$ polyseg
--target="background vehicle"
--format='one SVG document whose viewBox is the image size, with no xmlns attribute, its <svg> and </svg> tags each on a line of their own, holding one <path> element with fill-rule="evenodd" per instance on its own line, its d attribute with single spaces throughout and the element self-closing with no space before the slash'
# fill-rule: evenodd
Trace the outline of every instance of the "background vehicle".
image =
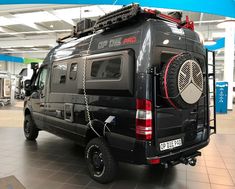
<svg viewBox="0 0 235 189">
<path fill-rule="evenodd" d="M 28 140 L 33 140 L 37 138 L 39 130 L 45 130 L 60 136 L 72 139 L 82 146 L 86 146 L 85 155 L 91 177 L 102 183 L 110 182 L 115 177 L 117 170 L 117 161 L 123 161 L 138 164 L 161 164 L 166 166 L 180 163 L 196 165 L 196 156 L 201 155 L 198 151 L 209 143 L 210 130 L 209 121 L 209 111 L 207 58 L 206 51 L 201 44 L 198 36 L 193 30 L 193 23 L 188 20 L 184 22 L 156 11 L 147 9 L 142 9 L 136 4 L 123 8 L 100 18 L 94 26 L 92 21 L 86 20 L 78 24 L 77 28 L 71 36 L 58 41 L 60 44 L 51 51 L 45 59 L 42 65 L 31 81 L 25 81 L 26 91 L 30 95 L 25 100 L 24 112 L 25 116 L 24 129 L 25 135 Z"/>
<path fill-rule="evenodd" d="M 10 73 L 4 71 L 0 71 L 0 105 L 3 106 L 9 104 L 13 103 L 14 97 L 12 93 L 12 78 Z"/>
<path fill-rule="evenodd" d="M 33 74 L 33 70 L 29 68 L 30 64 L 27 68 L 23 68 L 17 76 L 16 86 L 15 93 L 15 98 L 20 99 L 24 99 L 25 95 L 24 87 L 22 86 L 24 86 L 24 82 L 27 80 L 31 79 L 31 78 Z"/>
</svg>

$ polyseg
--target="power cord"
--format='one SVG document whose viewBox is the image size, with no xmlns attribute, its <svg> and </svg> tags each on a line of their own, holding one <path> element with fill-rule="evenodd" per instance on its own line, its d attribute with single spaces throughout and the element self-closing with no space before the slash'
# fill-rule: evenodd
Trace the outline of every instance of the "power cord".
<svg viewBox="0 0 235 189">
<path fill-rule="evenodd" d="M 93 42 L 93 39 L 95 35 L 95 34 L 96 33 L 92 34 L 88 47 L 84 61 L 83 70 L 83 91 L 84 95 L 85 107 L 87 115 L 88 120 L 88 124 L 95 134 L 99 137 L 101 137 L 99 133 L 95 130 L 91 122 L 91 117 L 89 109 L 89 105 L 86 91 L 86 71 L 87 61 L 87 57 L 89 54 L 92 42 Z M 97 19 L 93 27 L 95 28 L 96 25 L 98 20 Z M 116 4 L 118 0 L 115 0 L 113 4 L 114 5 Z M 104 128 L 108 128 L 107 127 L 107 124 L 104 124 Z M 105 129 L 104 130 L 103 134 L 104 132 L 105 134 Z"/>
<path fill-rule="evenodd" d="M 93 39 L 93 38 L 95 34 L 92 34 L 91 39 L 89 43 L 88 47 L 84 61 L 83 70 L 83 91 L 84 95 L 85 107 L 87 115 L 88 120 L 88 124 L 95 134 L 99 137 L 101 137 L 97 131 L 96 131 L 92 125 L 91 120 L 90 112 L 89 110 L 89 106 L 86 90 L 86 69 L 87 61 L 87 57 L 89 53 Z M 96 26 L 97 20 L 96 23 L 95 22 L 94 27 Z"/>
</svg>

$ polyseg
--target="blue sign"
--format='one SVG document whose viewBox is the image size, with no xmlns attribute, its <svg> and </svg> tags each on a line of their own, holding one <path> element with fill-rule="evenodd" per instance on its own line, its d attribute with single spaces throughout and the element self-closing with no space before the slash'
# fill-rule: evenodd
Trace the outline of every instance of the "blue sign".
<svg viewBox="0 0 235 189">
<path fill-rule="evenodd" d="M 225 38 L 221 38 L 215 41 L 217 43 L 213 45 L 205 45 L 205 49 L 206 48 L 211 51 L 216 51 L 217 50 L 225 47 Z M 234 42 L 235 44 L 235 41 Z"/>
<path fill-rule="evenodd" d="M 227 113 L 227 106 L 228 90 L 228 82 L 216 82 L 216 113 Z"/>
<path fill-rule="evenodd" d="M 200 12 L 231 17 L 235 18 L 235 1 L 233 0 L 182 0 L 178 1 L 174 0 L 135 0 L 134 3 L 138 3 L 142 6 L 150 7 L 163 8 L 174 9 L 190 11 L 196 12 Z M 133 1 L 134 0 L 88 0 L 90 1 L 84 0 L 31 0 L 0 0 L 0 4 L 97 4 L 99 5 L 104 4 L 127 5 L 133 3 Z"/>
<path fill-rule="evenodd" d="M 0 61 L 15 62 L 20 63 L 24 63 L 24 58 L 20 57 L 11 56 L 3 54 L 0 54 Z"/>
</svg>

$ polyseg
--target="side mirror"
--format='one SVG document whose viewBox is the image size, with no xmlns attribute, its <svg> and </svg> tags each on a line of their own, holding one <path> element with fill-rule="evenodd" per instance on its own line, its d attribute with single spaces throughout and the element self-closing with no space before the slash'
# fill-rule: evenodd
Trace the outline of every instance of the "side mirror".
<svg viewBox="0 0 235 189">
<path fill-rule="evenodd" d="M 31 94 L 31 80 L 26 80 L 25 79 L 24 84 L 25 95 L 28 96 Z"/>
<path fill-rule="evenodd" d="M 31 62 L 31 69 L 36 70 L 40 69 L 39 68 L 39 64 L 36 62 Z"/>
</svg>

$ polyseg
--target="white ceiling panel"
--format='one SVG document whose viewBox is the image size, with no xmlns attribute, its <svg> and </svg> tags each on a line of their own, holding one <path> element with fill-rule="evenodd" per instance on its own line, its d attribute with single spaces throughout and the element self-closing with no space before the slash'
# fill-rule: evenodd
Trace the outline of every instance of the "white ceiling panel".
<svg viewBox="0 0 235 189">
<path fill-rule="evenodd" d="M 69 5 L 37 4 L 32 5 L 28 4 L 22 5 L 0 5 L 0 48 L 2 47 L 6 52 L 28 54 L 31 58 L 32 52 L 35 58 L 38 50 L 39 57 L 42 57 L 42 54 L 47 52 L 51 47 L 56 45 L 56 39 L 70 34 L 74 25 L 82 19 L 87 18 L 97 19 L 98 17 L 115 10 L 116 10 L 122 6 L 102 5 Z M 196 21 L 195 27 L 197 31 L 201 32 L 205 39 L 211 38 L 213 39 L 217 39 L 224 36 L 224 29 L 217 28 L 218 23 L 225 19 L 224 17 L 206 14 L 187 12 L 189 11 L 183 11 L 183 19 L 187 14 L 191 20 Z M 174 10 L 159 9 L 165 13 L 166 13 Z"/>
</svg>

